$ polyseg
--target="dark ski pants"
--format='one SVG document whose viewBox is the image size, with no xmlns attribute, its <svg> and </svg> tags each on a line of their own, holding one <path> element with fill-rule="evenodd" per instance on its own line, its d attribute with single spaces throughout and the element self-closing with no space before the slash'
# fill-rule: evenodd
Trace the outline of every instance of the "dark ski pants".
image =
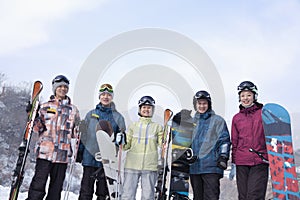
<svg viewBox="0 0 300 200">
<path fill-rule="evenodd" d="M 266 164 L 258 164 L 260 165 L 250 166 L 236 166 L 238 197 L 239 200 L 264 200 L 265 198 L 268 180 L 268 165 Z"/>
<path fill-rule="evenodd" d="M 223 176 L 221 174 L 211 173 L 209 174 L 190 174 L 190 178 L 193 191 L 193 199 L 196 200 L 217 200 L 219 199 L 220 191 L 220 180 Z"/>
<path fill-rule="evenodd" d="M 94 185 L 96 181 L 96 189 L 95 193 L 97 197 L 97 200 L 106 200 L 107 196 L 109 196 L 109 194 L 105 176 L 103 167 L 100 171 L 98 167 L 83 166 L 83 176 L 81 182 L 81 186 L 80 191 L 79 200 L 91 200 L 93 199 L 94 189 Z M 95 173 L 98 169 L 97 177 L 95 177 Z"/>
<path fill-rule="evenodd" d="M 46 193 L 45 191 L 45 187 L 47 182 L 48 176 L 50 173 L 50 182 L 47 194 L 46 200 L 59 200 L 61 197 L 61 192 L 63 188 L 63 183 L 65 178 L 65 174 L 67 167 L 67 163 L 53 163 L 50 161 L 42 159 L 37 159 L 35 169 L 35 174 L 30 185 L 29 191 L 28 192 L 28 196 L 27 200 L 43 200 L 44 197 Z"/>
</svg>

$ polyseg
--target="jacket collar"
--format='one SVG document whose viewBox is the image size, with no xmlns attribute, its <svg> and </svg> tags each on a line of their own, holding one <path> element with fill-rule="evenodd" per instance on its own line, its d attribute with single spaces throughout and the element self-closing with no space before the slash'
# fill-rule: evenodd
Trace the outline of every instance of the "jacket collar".
<svg viewBox="0 0 300 200">
<path fill-rule="evenodd" d="M 153 120 L 152 119 L 151 117 L 140 117 L 139 120 L 140 122 L 145 123 L 149 123 Z"/>
<path fill-rule="evenodd" d="M 112 106 L 108 107 L 105 107 L 100 103 L 96 105 L 96 110 L 100 110 L 102 112 L 107 112 L 112 111 Z"/>
<path fill-rule="evenodd" d="M 240 113 L 247 114 L 253 113 L 258 110 L 262 108 L 263 106 L 263 104 L 256 102 L 255 101 L 254 105 L 253 105 L 250 107 L 246 108 L 241 105 L 239 106 L 240 110 Z"/>
<path fill-rule="evenodd" d="M 198 112 L 196 112 L 195 117 L 195 118 L 199 120 L 200 119 L 207 119 L 211 116 L 215 114 L 215 112 L 214 111 L 210 109 L 211 110 L 207 110 L 205 113 L 201 114 Z"/>
<path fill-rule="evenodd" d="M 50 98 L 50 100 L 48 101 L 53 102 L 58 102 L 64 104 L 62 105 L 66 105 L 71 104 L 71 100 L 70 97 L 66 96 L 66 98 L 62 100 L 57 99 L 54 95 L 51 95 Z"/>
</svg>

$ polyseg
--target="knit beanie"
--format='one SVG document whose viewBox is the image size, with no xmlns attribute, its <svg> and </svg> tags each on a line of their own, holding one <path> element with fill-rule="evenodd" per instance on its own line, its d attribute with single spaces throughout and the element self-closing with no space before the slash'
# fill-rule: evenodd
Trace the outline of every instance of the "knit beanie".
<svg viewBox="0 0 300 200">
<path fill-rule="evenodd" d="M 64 85 L 68 87 L 69 89 L 69 84 L 63 81 L 59 81 L 61 82 L 54 82 L 52 85 L 52 90 L 55 96 L 55 92 L 57 88 L 58 87 Z"/>
</svg>

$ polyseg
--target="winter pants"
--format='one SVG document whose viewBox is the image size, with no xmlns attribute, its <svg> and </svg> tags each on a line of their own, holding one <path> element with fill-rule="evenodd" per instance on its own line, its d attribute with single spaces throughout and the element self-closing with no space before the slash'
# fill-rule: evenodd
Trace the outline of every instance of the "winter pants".
<svg viewBox="0 0 300 200">
<path fill-rule="evenodd" d="M 266 164 L 259 164 L 261 165 L 251 166 L 236 166 L 237 183 L 238 195 L 238 199 L 241 200 L 264 200 L 266 192 L 268 180 L 268 165 Z"/>
<path fill-rule="evenodd" d="M 95 193 L 97 197 L 97 200 L 106 200 L 106 199 L 109 195 L 108 189 L 104 172 L 104 170 L 102 167 L 101 169 L 97 167 L 84 166 L 83 169 L 83 176 L 81 182 L 81 186 L 80 191 L 79 200 L 91 200 L 93 199 L 94 189 L 94 185 L 96 181 L 96 191 Z"/>
<path fill-rule="evenodd" d="M 211 173 L 209 174 L 190 174 L 190 178 L 193 191 L 193 199 L 196 200 L 217 200 L 219 199 L 220 191 L 220 180 L 223 176 L 221 174 Z"/>
<path fill-rule="evenodd" d="M 142 189 L 141 200 L 154 200 L 155 190 L 155 185 L 157 177 L 157 171 L 139 170 L 125 169 L 124 179 L 123 188 L 122 200 L 135 200 L 136 196 L 137 186 L 138 188 L 139 177 L 141 180 L 141 185 Z"/>
<path fill-rule="evenodd" d="M 49 173 L 50 175 L 50 182 L 47 195 L 46 200 L 59 200 L 61 196 L 61 192 L 63 188 L 63 183 L 65 178 L 65 174 L 67 167 L 67 163 L 53 163 L 47 160 L 41 159 L 37 159 L 35 169 L 35 174 L 30 185 L 29 191 L 28 192 L 28 196 L 27 200 L 42 200 L 46 193 L 45 192 L 45 188 L 47 181 Z"/>
</svg>

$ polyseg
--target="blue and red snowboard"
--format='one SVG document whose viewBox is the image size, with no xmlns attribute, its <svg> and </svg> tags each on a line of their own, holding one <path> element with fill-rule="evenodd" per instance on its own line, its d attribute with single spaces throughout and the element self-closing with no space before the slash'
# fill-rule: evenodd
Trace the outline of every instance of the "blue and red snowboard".
<svg viewBox="0 0 300 200">
<path fill-rule="evenodd" d="M 269 103 L 264 106 L 262 110 L 262 117 L 266 141 L 272 182 L 273 198 L 276 199 L 284 199 L 299 200 L 300 198 L 298 182 L 297 177 L 293 151 L 291 129 L 290 118 L 289 114 L 286 109 L 281 106 L 277 104 Z"/>
</svg>

